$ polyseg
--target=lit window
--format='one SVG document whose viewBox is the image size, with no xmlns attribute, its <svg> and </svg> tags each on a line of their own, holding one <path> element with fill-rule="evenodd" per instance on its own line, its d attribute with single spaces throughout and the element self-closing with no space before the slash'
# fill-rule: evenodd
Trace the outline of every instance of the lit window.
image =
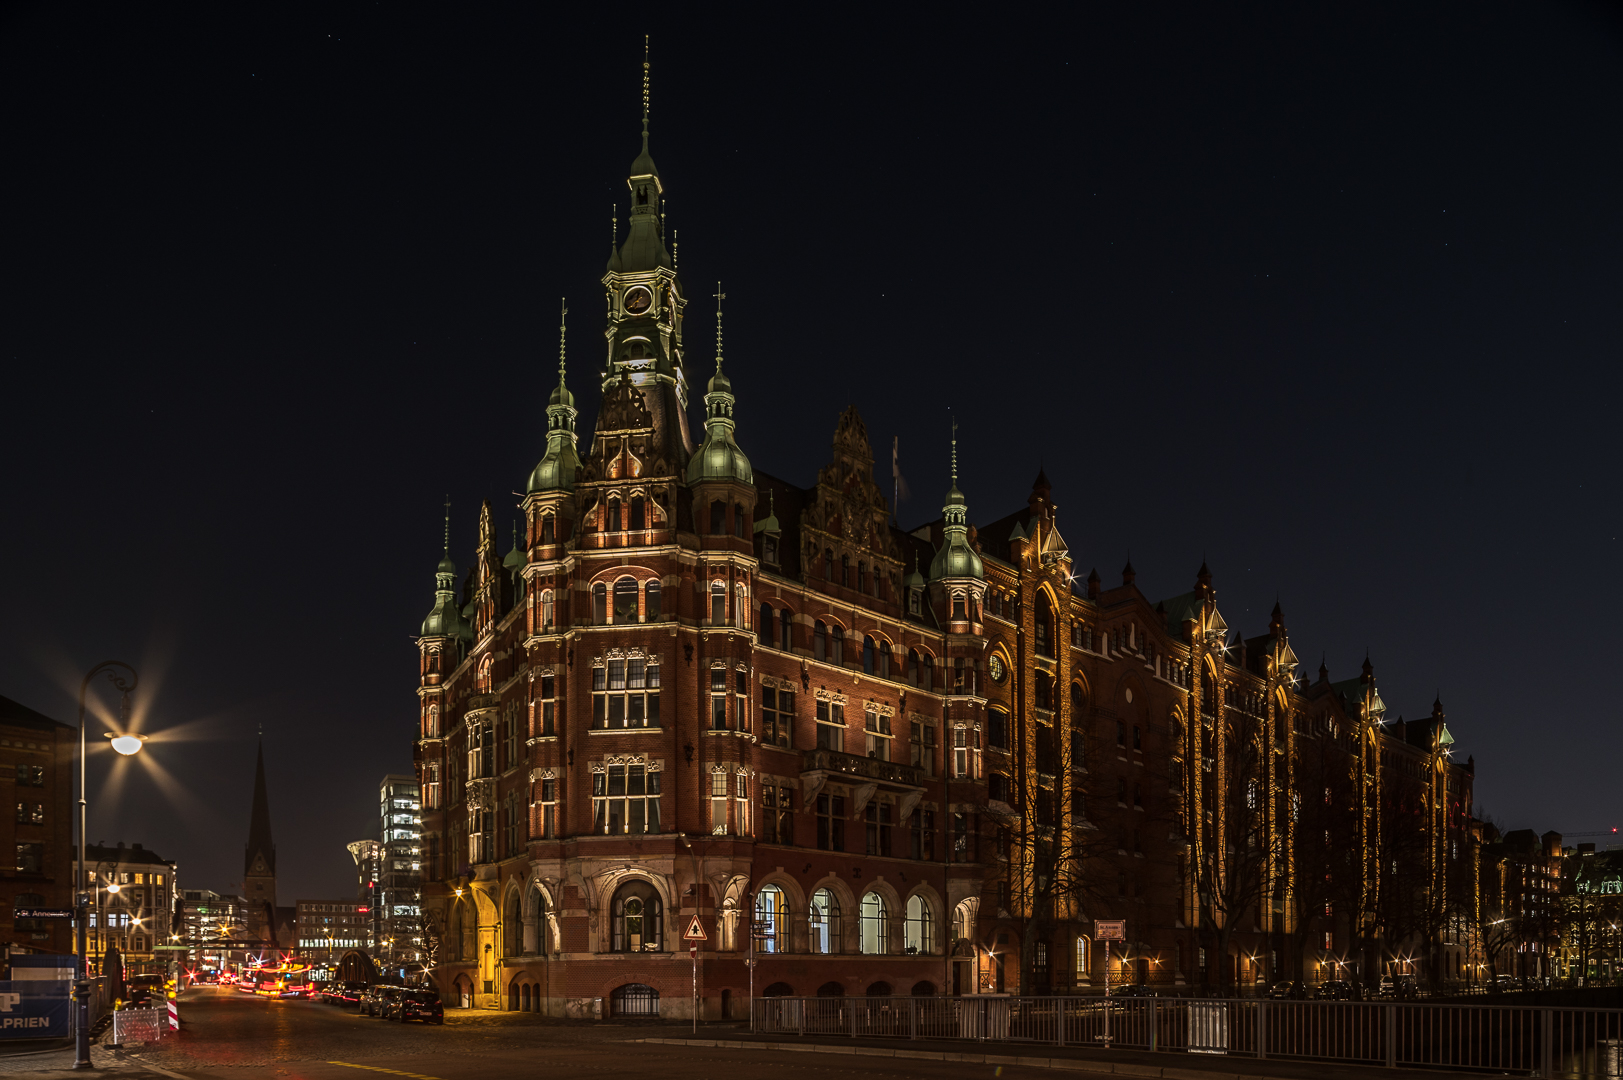
<svg viewBox="0 0 1623 1080">
<path fill-rule="evenodd" d="M 866 954 L 885 954 L 888 950 L 888 908 L 882 896 L 877 891 L 870 891 L 862 897 L 860 912 L 860 950 Z"/>
<path fill-rule="evenodd" d="M 593 667 L 593 728 L 598 729 L 612 729 L 658 727 L 660 720 L 660 665 L 641 658 L 609 660 Z"/>
<path fill-rule="evenodd" d="M 872 707 L 865 709 L 864 720 L 864 727 L 866 735 L 866 751 L 869 758 L 885 761 L 891 760 L 890 751 L 891 734 L 891 718 Z"/>
<path fill-rule="evenodd" d="M 815 712 L 817 732 L 817 748 L 842 752 L 845 730 L 844 707 L 841 703 L 818 700 Z"/>
<path fill-rule="evenodd" d="M 600 834 L 651 834 L 660 832 L 660 773 L 641 765 L 610 765 L 602 772 L 593 772 L 594 831 Z"/>
</svg>

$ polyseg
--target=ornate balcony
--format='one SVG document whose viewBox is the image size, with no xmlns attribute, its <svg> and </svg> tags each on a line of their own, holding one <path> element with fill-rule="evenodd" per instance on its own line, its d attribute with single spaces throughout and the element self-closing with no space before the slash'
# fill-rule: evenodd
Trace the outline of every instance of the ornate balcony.
<svg viewBox="0 0 1623 1080">
<path fill-rule="evenodd" d="M 921 788 L 925 780 L 924 771 L 919 767 L 824 749 L 802 750 L 802 774 L 818 773 L 917 788 Z"/>
</svg>

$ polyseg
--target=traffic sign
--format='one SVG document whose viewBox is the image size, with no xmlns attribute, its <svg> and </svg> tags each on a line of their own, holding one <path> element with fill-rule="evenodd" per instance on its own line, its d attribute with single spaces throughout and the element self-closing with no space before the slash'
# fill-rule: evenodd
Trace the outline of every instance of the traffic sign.
<svg viewBox="0 0 1623 1080">
<path fill-rule="evenodd" d="M 685 940 L 694 941 L 707 941 L 707 935 L 696 913 L 692 918 L 683 936 Z"/>
<path fill-rule="evenodd" d="M 1125 941 L 1125 920 L 1095 920 L 1094 941 Z"/>
</svg>

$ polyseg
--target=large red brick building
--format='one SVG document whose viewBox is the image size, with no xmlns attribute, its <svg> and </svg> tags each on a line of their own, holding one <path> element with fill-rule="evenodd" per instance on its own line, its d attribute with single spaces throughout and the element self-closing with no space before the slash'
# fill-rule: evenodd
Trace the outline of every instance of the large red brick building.
<svg viewBox="0 0 1623 1080">
<path fill-rule="evenodd" d="M 808 486 L 756 471 L 744 452 L 749 423 L 722 368 L 720 313 L 702 432 L 690 431 L 685 292 L 662 234 L 663 181 L 649 153 L 645 119 L 642 151 L 629 170 L 630 227 L 602 277 L 610 311 L 596 427 L 582 452 L 563 358 L 546 413 L 546 449 L 522 497 L 523 535 L 502 555 L 492 506 L 480 509 L 474 567 L 460 581 L 447 547 L 421 637 L 417 765 L 423 793 L 423 898 L 432 971 L 451 1001 L 489 1007 L 688 1015 L 694 971 L 682 933 L 696 918 L 703 931 L 698 978 L 704 1016 L 741 1015 L 754 928 L 756 994 L 1100 992 L 1107 978 L 1191 987 L 1388 971 L 1423 942 L 1433 965 L 1459 967 L 1435 921 L 1459 917 L 1474 890 L 1468 849 L 1471 768 L 1454 765 L 1440 704 L 1423 723 L 1388 722 L 1371 666 L 1346 683 L 1301 672 L 1279 610 L 1264 634 L 1241 639 L 1225 625 L 1205 566 L 1187 594 L 1156 600 L 1139 591 L 1130 565 L 1114 588 L 1079 575 L 1042 473 L 1017 512 L 976 528 L 955 478 L 939 520 L 908 532 L 893 525 L 865 426 L 854 405 L 837 419 L 828 463 Z M 1125 920 L 1125 941 L 1094 947 L 1095 920 Z"/>
</svg>

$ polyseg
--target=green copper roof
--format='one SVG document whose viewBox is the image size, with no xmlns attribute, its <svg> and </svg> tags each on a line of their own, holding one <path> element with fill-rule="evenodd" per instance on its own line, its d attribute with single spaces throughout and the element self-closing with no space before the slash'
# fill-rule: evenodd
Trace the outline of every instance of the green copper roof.
<svg viewBox="0 0 1623 1080">
<path fill-rule="evenodd" d="M 932 559 L 930 576 L 933 581 L 951 578 L 984 579 L 983 562 L 968 542 L 967 501 L 956 485 L 956 422 L 954 420 L 951 455 L 951 483 L 943 509 L 945 542 Z"/>
</svg>

